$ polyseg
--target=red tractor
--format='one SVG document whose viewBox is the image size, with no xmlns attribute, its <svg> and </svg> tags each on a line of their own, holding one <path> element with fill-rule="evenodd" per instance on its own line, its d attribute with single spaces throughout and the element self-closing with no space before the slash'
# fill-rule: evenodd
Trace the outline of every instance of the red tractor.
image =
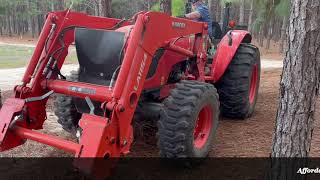
<svg viewBox="0 0 320 180">
<path fill-rule="evenodd" d="M 173 158 L 196 157 L 206 157 L 210 150 L 218 125 L 220 110 L 224 116 L 243 119 L 252 115 L 257 99 L 260 76 L 260 56 L 258 48 L 251 44 L 251 35 L 245 30 L 231 30 L 220 42 L 212 59 L 208 58 L 207 52 L 211 47 L 207 31 L 207 24 L 169 16 L 159 12 L 140 12 L 129 20 L 124 20 L 91 16 L 67 10 L 48 14 L 36 48 L 20 85 L 14 88 L 15 95 L 5 101 L 0 112 L 0 150 L 4 151 L 22 145 L 28 139 L 52 146 L 74 154 L 76 158 L 89 157 L 117 157 L 128 154 L 134 138 L 132 125 L 135 112 L 142 112 L 143 116 L 156 121 L 158 126 L 158 145 L 161 157 Z M 52 94 L 57 94 L 55 112 L 63 129 L 78 135 L 79 139 L 78 143 L 65 140 L 38 132 L 46 119 L 46 103 Z M 67 78 L 62 75 L 60 71 L 68 54 L 68 47 L 74 43 L 79 61 L 79 70 Z"/>
</svg>

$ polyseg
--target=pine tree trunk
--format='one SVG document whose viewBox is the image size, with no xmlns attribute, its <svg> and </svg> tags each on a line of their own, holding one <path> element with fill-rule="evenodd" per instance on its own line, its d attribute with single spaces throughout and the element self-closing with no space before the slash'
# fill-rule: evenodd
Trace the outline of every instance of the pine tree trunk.
<svg viewBox="0 0 320 180">
<path fill-rule="evenodd" d="M 244 20 L 245 22 L 245 0 L 240 0 L 240 6 L 239 21 L 239 25 L 244 25 L 245 24 Z"/>
<path fill-rule="evenodd" d="M 54 2 L 51 2 L 51 10 L 52 12 L 55 11 L 55 7 L 54 4 L 55 6 Z"/>
<path fill-rule="evenodd" d="M 139 2 L 138 1 L 134 1 L 132 4 L 132 9 L 134 9 L 134 12 L 138 12 L 139 10 Z"/>
<path fill-rule="evenodd" d="M 25 33 L 29 32 L 29 26 L 30 28 L 29 23 L 28 21 L 24 21 L 24 32 L 22 33 L 27 34 Z"/>
<path fill-rule="evenodd" d="M 112 15 L 112 0 L 106 0 L 106 4 L 105 2 L 106 8 L 105 6 L 106 10 L 105 8 L 106 11 L 106 15 L 105 13 L 106 17 L 111 17 Z"/>
<path fill-rule="evenodd" d="M 260 48 L 261 47 L 263 47 L 264 43 L 264 37 L 263 28 L 261 28 L 259 32 L 258 40 Z"/>
<path fill-rule="evenodd" d="M 38 35 L 40 35 L 42 27 L 42 15 L 41 14 L 37 16 L 37 21 L 38 27 L 37 25 L 38 31 Z"/>
<path fill-rule="evenodd" d="M 40 21 L 41 13 L 37 15 L 34 17 L 35 21 L 34 19 L 36 26 L 35 24 L 35 28 L 37 31 L 37 36 L 39 36 L 41 32 L 41 28 Z M 40 9 L 41 4 L 40 4 L 39 0 L 37 0 L 36 3 L 36 7 L 39 11 Z"/>
<path fill-rule="evenodd" d="M 96 3 L 95 6 L 94 12 L 95 16 L 100 16 L 100 0 L 99 3 Z"/>
<path fill-rule="evenodd" d="M 276 17 L 274 23 L 273 38 L 274 41 L 279 42 L 281 39 L 281 31 L 283 18 L 280 18 Z"/>
<path fill-rule="evenodd" d="M 18 21 L 18 19 L 16 19 L 17 25 L 17 32 L 19 33 L 16 33 L 20 36 L 18 37 L 22 37 L 22 35 L 23 27 L 22 29 L 23 26 L 21 21 Z"/>
<path fill-rule="evenodd" d="M 8 33 L 10 37 L 12 36 L 12 32 L 11 25 L 12 24 L 11 21 L 10 15 L 8 15 L 7 18 L 8 26 L 7 24 L 8 28 Z"/>
<path fill-rule="evenodd" d="M 103 5 L 104 6 L 103 4 L 106 3 L 104 1 L 106 0 L 99 0 L 99 7 L 98 5 L 99 9 L 99 16 L 105 16 L 104 13 Z"/>
<path fill-rule="evenodd" d="M 34 18 L 32 18 L 31 23 L 32 23 L 31 26 L 31 30 L 32 38 L 35 38 L 35 33 L 36 35 L 35 30 L 35 26 L 36 26 Z"/>
<path fill-rule="evenodd" d="M 3 20 L 1 16 L 0 18 L 0 35 L 3 36 L 3 30 L 4 26 L 3 25 Z"/>
<path fill-rule="evenodd" d="M 147 10 L 150 11 L 151 9 L 151 4 L 150 0 L 148 0 L 147 3 Z"/>
<path fill-rule="evenodd" d="M 221 20 L 221 6 L 218 0 L 217 1 L 217 5 L 216 12 L 214 12 L 216 15 L 216 22 L 220 22 Z"/>
<path fill-rule="evenodd" d="M 171 0 L 160 0 L 160 7 L 161 11 L 170 15 L 172 14 L 171 4 Z"/>
<path fill-rule="evenodd" d="M 290 19 L 290 25 L 288 31 L 288 48 L 284 62 L 284 66 L 280 86 L 280 98 L 277 115 L 271 155 L 273 157 L 308 157 L 310 150 L 315 117 L 314 117 L 317 98 L 319 94 L 320 66 L 320 48 L 319 44 L 320 34 L 320 2 L 313 0 L 292 0 L 292 9 Z M 297 168 L 292 171 L 285 171 L 292 166 L 281 163 L 279 164 L 272 164 L 273 171 L 270 179 L 276 180 L 279 179 L 296 179 L 292 176 L 297 176 Z"/>
<path fill-rule="evenodd" d="M 56 8 L 58 10 L 64 10 L 65 8 L 65 0 L 57 0 L 56 5 L 57 5 Z"/>
<path fill-rule="evenodd" d="M 3 28 L 3 34 L 6 34 L 7 32 L 7 28 L 8 30 L 7 25 L 7 18 L 3 17 L 2 20 L 3 20 L 2 24 Z"/>
<path fill-rule="evenodd" d="M 220 14 L 220 18 L 221 16 L 220 20 L 220 24 L 223 25 L 224 15 L 224 11 L 225 5 L 221 5 L 221 6 L 220 10 L 221 8 Z"/>
<path fill-rule="evenodd" d="M 14 12 L 11 17 L 13 28 L 13 34 L 17 34 L 17 30 L 16 17 Z"/>
<path fill-rule="evenodd" d="M 274 17 L 272 17 L 269 23 L 267 33 L 268 31 L 267 38 L 266 49 L 270 50 L 268 49 L 270 49 L 271 40 L 273 35 L 274 23 Z"/>
<path fill-rule="evenodd" d="M 99 15 L 105 17 L 111 17 L 112 10 L 111 3 L 113 1 L 109 0 L 99 0 Z"/>
<path fill-rule="evenodd" d="M 32 32 L 32 30 L 31 30 L 33 26 L 32 23 L 33 17 L 32 19 L 31 15 L 28 15 L 27 22 L 27 27 L 26 32 L 29 33 L 27 32 Z M 29 0 L 27 2 L 27 8 L 30 9 L 31 9 L 30 3 L 32 2 Z"/>
<path fill-rule="evenodd" d="M 252 26 L 253 22 L 253 18 L 254 8 L 253 10 L 254 6 L 254 0 L 251 0 L 250 7 L 249 17 L 248 22 L 248 28 L 249 32 L 252 32 L 253 28 Z"/>
<path fill-rule="evenodd" d="M 240 22 L 240 4 L 236 3 L 231 3 L 230 10 L 230 20 L 237 20 L 235 21 L 239 20 Z M 243 25 L 239 23 L 241 22 L 237 23 L 240 25 Z M 244 20 L 244 16 L 243 14 L 243 18 Z"/>
<path fill-rule="evenodd" d="M 218 21 L 217 16 L 218 8 L 219 4 L 218 0 L 208 0 L 208 7 L 213 21 L 217 22 Z"/>
<path fill-rule="evenodd" d="M 215 21 L 215 17 L 213 13 L 213 0 L 208 0 L 208 6 L 210 14 L 210 16 L 211 16 L 213 21 Z"/>
<path fill-rule="evenodd" d="M 279 47 L 280 53 L 283 53 L 284 51 L 284 47 L 286 36 L 287 19 L 287 17 L 283 17 L 283 20 L 281 30 L 281 36 L 280 40 L 281 38 L 280 45 L 280 49 Z"/>
</svg>

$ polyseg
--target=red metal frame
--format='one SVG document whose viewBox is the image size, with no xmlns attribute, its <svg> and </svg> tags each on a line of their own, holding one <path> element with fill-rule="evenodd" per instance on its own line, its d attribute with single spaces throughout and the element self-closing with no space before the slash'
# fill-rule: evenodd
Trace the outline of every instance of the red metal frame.
<svg viewBox="0 0 320 180">
<path fill-rule="evenodd" d="M 85 14 L 67 11 L 48 13 L 46 21 L 37 46 L 32 57 L 22 80 L 23 84 L 15 88 L 15 97 L 7 100 L 0 111 L 0 133 L 0 151 L 15 147 L 24 143 L 27 138 L 74 153 L 76 157 L 117 157 L 129 153 L 133 138 L 133 131 L 131 123 L 141 92 L 144 88 L 159 87 L 165 86 L 161 92 L 161 98 L 168 96 L 170 89 L 175 85 L 165 85 L 172 67 L 177 63 L 190 58 L 195 58 L 197 63 L 196 74 L 186 74 L 186 79 L 211 80 L 212 78 L 204 76 L 204 69 L 207 59 L 208 37 L 207 33 L 208 27 L 205 23 L 194 22 L 184 19 L 170 17 L 162 13 L 152 12 L 143 12 L 136 14 L 133 21 L 125 21 L 117 19 L 89 16 Z M 125 54 L 117 79 L 113 88 L 92 84 L 57 80 L 56 74 L 48 78 L 46 71 L 48 64 L 52 67 L 51 57 L 55 57 L 58 69 L 60 70 L 68 53 L 68 48 L 74 40 L 74 27 L 81 27 L 105 30 L 115 30 L 127 33 L 128 39 L 126 43 Z M 88 114 L 83 114 L 79 124 L 82 129 L 82 133 L 79 144 L 60 139 L 56 137 L 40 133 L 32 130 L 41 129 L 46 118 L 46 105 L 48 98 L 31 102 L 30 97 L 40 97 L 52 90 L 56 93 L 82 98 L 88 97 L 93 100 L 101 102 L 106 111 L 111 112 L 107 118 Z M 160 61 L 156 74 L 145 83 L 148 71 L 154 54 L 160 48 L 165 48 L 166 52 Z M 228 49 L 235 51 L 236 45 L 240 45 L 241 37 L 234 40 L 234 46 Z M 225 38 L 219 47 L 218 52 L 224 51 Z M 213 73 L 213 80 L 221 74 L 221 70 Z M 222 63 L 218 60 L 212 68 L 216 69 Z M 230 58 L 235 53 L 229 53 L 225 59 Z M 61 51 L 60 56 L 53 53 Z M 216 60 L 224 55 L 218 54 Z M 64 40 L 61 45 L 61 36 Z M 18 120 L 16 115 L 21 115 Z M 78 89 L 86 89 L 85 92 Z M 63 37 L 60 35 L 64 32 Z"/>
<path fill-rule="evenodd" d="M 166 84 L 173 66 L 183 61 L 185 61 L 189 58 L 188 54 L 191 55 L 190 52 L 192 52 L 189 47 L 192 47 L 194 43 L 194 39 L 191 37 L 185 37 L 172 41 L 174 42 L 175 46 L 171 46 L 174 44 L 170 43 L 168 48 L 164 53 L 160 59 L 155 73 L 153 76 L 147 79 L 144 85 L 144 89 L 151 89 L 160 87 Z M 183 48 L 185 50 L 184 54 L 180 54 L 176 52 Z M 174 50 L 177 46 L 179 50 Z M 170 47 L 170 46 L 174 48 L 170 48 Z"/>
<path fill-rule="evenodd" d="M 250 43 L 252 38 L 249 32 L 248 31 L 238 30 L 232 30 L 231 35 L 232 39 L 232 43 L 230 46 L 230 40 L 228 36 L 229 35 L 224 36 L 218 46 L 217 51 L 215 55 L 211 69 L 211 76 L 213 77 L 213 81 L 216 82 L 220 79 L 229 65 L 241 43 Z"/>
<path fill-rule="evenodd" d="M 111 88 L 104 86 L 78 82 L 71 82 L 59 80 L 45 80 L 42 82 L 42 86 L 44 89 L 48 89 L 52 90 L 56 93 L 64 94 L 70 96 L 76 97 L 83 98 L 83 99 L 89 96 L 91 100 L 97 101 L 100 102 L 111 101 L 112 99 L 112 94 L 113 90 Z M 92 94 L 87 94 L 80 92 L 76 90 L 80 88 L 81 89 L 90 89 L 92 92 Z"/>
<path fill-rule="evenodd" d="M 2 150 L 12 148 L 23 143 L 23 139 L 29 139 L 72 152 L 78 157 L 118 157 L 122 154 L 127 154 L 130 150 L 130 146 L 133 140 L 133 131 L 131 125 L 131 121 L 145 81 L 153 55 L 158 48 L 165 47 L 169 50 L 187 57 L 198 57 L 199 61 L 203 62 L 206 49 L 200 45 L 203 41 L 203 37 L 207 37 L 207 25 L 203 23 L 199 23 L 177 18 L 173 18 L 161 13 L 151 12 L 137 14 L 135 23 L 128 21 L 123 22 L 118 26 L 123 27 L 119 31 L 126 31 L 130 29 L 123 26 L 133 25 L 126 47 L 126 51 L 118 77 L 113 88 L 84 83 L 56 80 L 57 74 L 46 80 L 46 73 L 47 65 L 51 63 L 50 57 L 52 56 L 57 59 L 57 65 L 60 70 L 68 53 L 67 50 L 69 46 L 74 40 L 74 29 L 65 32 L 65 29 L 73 26 L 107 30 L 112 28 L 118 24 L 122 20 L 89 16 L 84 14 L 67 11 L 48 13 L 48 15 L 43 30 L 39 38 L 39 42 L 32 57 L 23 79 L 23 84 L 15 88 L 16 95 L 16 99 L 9 99 L 4 105 L 0 112 L 3 115 L 0 122 L 4 122 L 6 126 L 14 126 L 10 129 L 8 128 L 0 134 L 3 140 L 1 144 Z M 88 97 L 93 100 L 103 102 L 106 108 L 112 112 L 110 117 L 101 117 L 87 114 L 83 114 L 79 124 L 82 129 L 82 136 L 79 144 L 60 139 L 52 136 L 43 134 L 32 130 L 41 129 L 46 117 L 45 106 L 48 98 L 37 101 L 29 101 L 28 98 L 42 96 L 52 90 L 55 92 L 77 97 L 82 98 Z M 171 42 L 172 39 L 193 35 L 197 34 L 195 40 L 193 50 L 181 48 Z M 13 121 L 18 112 L 23 114 L 17 123 Z M 64 30 L 63 45 L 59 42 L 60 34 Z M 88 90 L 93 93 L 86 93 L 76 90 L 80 88 Z M 64 47 L 59 57 L 52 54 L 58 51 Z M 12 105 L 15 101 L 22 105 Z M 157 22 L 163 22 L 160 27 Z M 155 39 L 154 34 L 159 36 Z M 11 133 L 6 133 L 7 129 Z"/>
<path fill-rule="evenodd" d="M 252 71 L 251 78 L 250 87 L 249 96 L 249 100 L 250 104 L 253 104 L 256 96 L 257 90 L 257 86 L 259 79 L 258 81 L 259 77 L 259 73 L 258 66 L 259 65 L 255 64 Z"/>
<path fill-rule="evenodd" d="M 213 124 L 212 119 L 214 115 L 210 106 L 209 104 L 201 109 L 198 115 L 198 118 L 196 122 L 196 126 L 194 132 L 194 146 L 199 149 L 202 149 L 205 145 L 208 140 L 209 137 L 212 129 L 214 125 Z"/>
</svg>

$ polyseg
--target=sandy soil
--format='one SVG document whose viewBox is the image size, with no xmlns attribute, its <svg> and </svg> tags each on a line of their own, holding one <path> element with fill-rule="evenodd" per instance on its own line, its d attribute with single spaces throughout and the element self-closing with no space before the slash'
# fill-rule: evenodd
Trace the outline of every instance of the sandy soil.
<svg viewBox="0 0 320 180">
<path fill-rule="evenodd" d="M 259 43 L 255 40 L 253 40 L 253 44 L 255 44 L 260 50 L 261 56 L 263 59 L 267 59 L 281 61 L 284 59 L 284 53 L 280 53 L 279 51 L 280 47 L 280 43 L 278 42 L 271 41 L 270 45 L 270 49 L 267 49 L 264 47 L 259 46 Z M 266 40 L 265 39 L 264 45 L 266 44 Z"/>
<path fill-rule="evenodd" d="M 269 155 L 271 146 L 277 107 L 278 103 L 278 86 L 280 78 L 281 69 L 265 69 L 262 73 L 259 97 L 254 115 L 249 119 L 242 121 L 223 119 L 220 121 L 217 135 L 214 141 L 214 146 L 210 153 L 210 157 L 268 157 Z M 0 157 L 43 157 L 70 156 L 70 155 L 50 147 L 30 141 L 22 146 L 7 152 L 1 153 Z M 132 153 L 128 156 L 133 157 L 158 157 L 158 152 L 157 148 L 155 145 L 155 138 L 145 137 L 138 137 L 132 148 Z M 52 112 L 52 102 L 50 101 L 48 108 L 48 119 L 45 124 L 45 130 L 42 130 L 43 132 L 59 136 L 60 137 L 75 141 L 75 138 L 63 131 L 61 127 L 56 122 L 56 118 Z M 316 114 L 316 119 L 311 151 L 311 156 L 319 156 L 320 150 L 320 138 L 316 138 L 320 136 L 319 110 Z M 10 91 L 4 92 L 4 97 L 10 96 Z M 145 140 L 149 141 L 146 144 Z"/>
<path fill-rule="evenodd" d="M 210 153 L 210 157 L 268 157 L 271 150 L 272 138 L 275 125 L 276 114 L 278 103 L 278 91 L 281 72 L 281 69 L 272 70 L 270 69 L 262 72 L 259 96 L 254 115 L 250 118 L 245 120 L 239 120 L 221 119 L 216 137 L 214 141 L 214 147 Z M 316 138 L 320 136 L 319 109 L 316 113 L 316 119 L 311 150 L 311 156 L 315 157 L 319 157 L 320 153 L 320 138 Z M 138 156 L 142 155 L 145 157 L 150 156 L 157 156 L 157 151 L 155 146 L 150 145 L 146 145 L 143 143 L 138 141 L 134 148 L 133 156 Z"/>
<path fill-rule="evenodd" d="M 260 47 L 262 58 L 262 66 L 263 68 L 259 97 L 254 115 L 249 119 L 241 121 L 225 119 L 221 119 L 216 137 L 214 141 L 214 146 L 210 153 L 210 157 L 269 157 L 276 114 L 276 110 L 278 105 L 278 87 L 281 71 L 283 55 L 278 53 L 278 44 L 272 42 L 270 51 Z M 29 141 L 24 145 L 4 153 L 0 153 L 0 157 L 56 157 L 69 156 L 71 155 L 48 146 Z M 11 90 L 13 86 L 19 83 L 26 68 L 14 69 L 0 70 L 0 89 L 2 89 L 4 98 L 11 96 Z M 145 137 L 138 137 L 132 147 L 132 153 L 128 156 L 135 157 L 143 157 L 158 156 L 158 151 L 155 145 L 155 138 Z M 48 106 L 48 119 L 45 123 L 43 132 L 55 135 L 67 139 L 75 141 L 74 137 L 64 131 L 56 121 L 56 118 L 52 112 L 52 100 L 50 100 Z M 316 112 L 316 120 L 311 151 L 311 156 L 319 156 L 320 152 L 320 137 L 320 133 L 319 112 Z M 37 40 L 30 38 L 5 38 L 1 37 L 0 42 L 24 46 L 34 46 Z M 72 70 L 78 69 L 76 65 L 66 65 L 62 71 L 63 74 L 67 74 Z"/>
<path fill-rule="evenodd" d="M 29 36 L 20 37 L 16 36 L 10 37 L 1 36 L 0 38 L 0 42 L 4 43 L 15 44 L 21 44 L 35 46 L 38 40 L 37 38 L 33 38 Z"/>
</svg>

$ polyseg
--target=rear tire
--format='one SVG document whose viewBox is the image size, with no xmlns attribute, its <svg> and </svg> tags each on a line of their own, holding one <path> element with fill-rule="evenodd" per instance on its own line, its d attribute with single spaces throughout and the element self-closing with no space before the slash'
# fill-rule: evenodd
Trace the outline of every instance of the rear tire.
<svg viewBox="0 0 320 180">
<path fill-rule="evenodd" d="M 196 81 L 182 81 L 176 84 L 176 88 L 171 91 L 169 97 L 164 102 L 164 106 L 161 111 L 160 118 L 158 122 L 158 144 L 161 156 L 167 158 L 206 157 L 210 151 L 217 128 L 219 116 L 219 104 L 217 91 L 213 85 Z"/>
<path fill-rule="evenodd" d="M 261 69 L 260 54 L 259 49 L 253 45 L 249 44 L 241 44 L 238 49 L 235 55 L 223 76 L 216 85 L 218 90 L 221 104 L 221 111 L 223 116 L 231 118 L 237 118 L 244 119 L 251 116 L 253 113 L 257 100 L 260 81 L 260 73 Z"/>
<path fill-rule="evenodd" d="M 55 110 L 54 112 L 58 119 L 58 123 L 61 125 L 64 130 L 73 134 L 76 134 L 76 132 L 78 128 L 78 123 L 81 117 L 81 113 L 78 112 L 74 103 L 73 97 L 67 96 L 61 94 L 57 94 L 56 97 L 54 104 Z M 78 72 L 76 71 L 72 71 L 70 76 L 67 77 L 67 80 L 75 82 L 78 81 Z"/>
</svg>

